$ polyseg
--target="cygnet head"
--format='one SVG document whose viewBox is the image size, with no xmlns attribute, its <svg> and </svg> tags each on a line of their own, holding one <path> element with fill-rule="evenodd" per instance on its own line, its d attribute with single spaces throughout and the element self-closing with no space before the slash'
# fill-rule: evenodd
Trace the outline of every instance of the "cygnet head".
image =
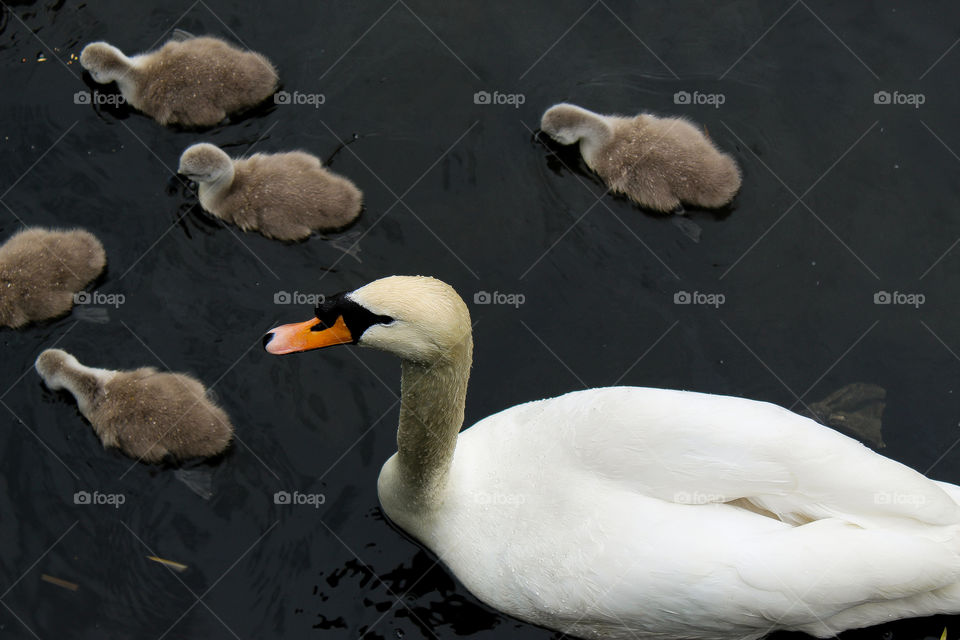
<svg viewBox="0 0 960 640">
<path fill-rule="evenodd" d="M 208 143 L 199 143 L 189 147 L 182 153 L 179 164 L 178 173 L 198 183 L 213 182 L 232 170 L 233 161 L 225 152 L 215 145 Z"/>
<path fill-rule="evenodd" d="M 574 144 L 586 135 L 599 130 L 605 130 L 606 126 L 602 116 L 572 104 L 562 103 L 549 108 L 542 117 L 541 124 L 541 129 L 557 142 L 565 145 Z"/>
<path fill-rule="evenodd" d="M 80 55 L 80 65 L 90 73 L 94 81 L 101 84 L 113 82 L 120 78 L 130 70 L 130 61 L 118 48 L 105 42 L 94 42 L 85 46 Z"/>
<path fill-rule="evenodd" d="M 57 390 L 63 388 L 62 379 L 64 373 L 70 368 L 80 366 L 80 364 L 74 356 L 60 349 L 47 349 L 40 354 L 35 363 L 35 368 L 50 389 Z"/>
<path fill-rule="evenodd" d="M 273 330 L 264 337 L 264 348 L 272 354 L 286 354 L 340 344 L 355 344 L 377 348 L 394 354 L 406 361 L 428 363 L 460 353 L 464 346 L 472 345 L 470 316 L 466 305 L 453 288 L 438 279 L 419 276 L 391 276 L 373 282 L 355 291 L 330 297 L 316 307 L 315 318 L 303 323 L 284 325 Z"/>
</svg>

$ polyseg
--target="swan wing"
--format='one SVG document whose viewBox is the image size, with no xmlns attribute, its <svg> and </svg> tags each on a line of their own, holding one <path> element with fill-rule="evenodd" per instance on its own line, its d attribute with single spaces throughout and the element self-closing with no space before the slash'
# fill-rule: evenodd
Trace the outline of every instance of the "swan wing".
<svg viewBox="0 0 960 640">
<path fill-rule="evenodd" d="M 488 431 L 485 445 L 502 457 L 513 455 L 541 457 L 550 450 L 553 463 L 571 472 L 603 477 L 643 495 L 675 503 L 704 504 L 743 500 L 784 521 L 797 524 L 834 516 L 862 525 L 895 520 L 942 525 L 960 522 L 960 507 L 937 483 L 899 463 L 875 453 L 858 442 L 813 421 L 772 404 L 726 396 L 636 387 L 611 387 L 571 393 L 556 398 L 519 405 L 483 420 L 470 430 Z"/>
<path fill-rule="evenodd" d="M 482 420 L 460 435 L 449 485 L 450 495 L 434 524 L 417 533 L 479 598 L 512 615 L 579 636 L 699 638 L 757 638 L 776 628 L 800 630 L 825 638 L 834 630 L 874 624 L 895 617 L 960 610 L 960 526 L 955 499 L 960 488 L 936 482 L 817 423 L 770 404 L 722 396 L 641 388 L 591 389 L 514 407 Z"/>
</svg>

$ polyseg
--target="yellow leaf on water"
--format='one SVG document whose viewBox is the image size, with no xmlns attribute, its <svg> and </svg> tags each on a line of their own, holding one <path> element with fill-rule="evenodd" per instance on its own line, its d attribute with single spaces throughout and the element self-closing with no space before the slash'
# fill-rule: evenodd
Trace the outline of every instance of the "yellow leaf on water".
<svg viewBox="0 0 960 640">
<path fill-rule="evenodd" d="M 77 591 L 79 587 L 76 583 L 71 582 L 45 574 L 41 574 L 41 579 L 46 582 L 59 586 L 72 591 Z"/>
<path fill-rule="evenodd" d="M 153 561 L 167 566 L 179 572 L 185 571 L 188 567 L 187 565 L 174 561 L 160 558 L 155 556 L 147 556 L 147 558 Z"/>
</svg>

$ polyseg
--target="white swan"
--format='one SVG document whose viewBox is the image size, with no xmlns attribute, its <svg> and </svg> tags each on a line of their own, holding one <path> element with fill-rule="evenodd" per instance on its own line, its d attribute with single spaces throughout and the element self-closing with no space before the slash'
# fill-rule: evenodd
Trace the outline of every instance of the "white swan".
<svg viewBox="0 0 960 640">
<path fill-rule="evenodd" d="M 384 511 L 398 525 L 431 549 L 480 600 L 515 617 L 583 638 L 755 639 L 777 629 L 798 630 L 821 637 L 902 617 L 960 611 L 960 487 L 934 481 L 808 419 L 771 404 L 737 398 L 680 391 L 625 387 L 592 389 L 516 406 L 484 419 L 460 434 L 472 349 L 471 325 L 466 305 L 448 285 L 427 277 L 389 277 L 326 300 L 311 321 L 276 328 L 263 338 L 267 351 L 278 355 L 348 342 L 383 349 L 402 358 L 402 396 L 397 453 L 384 464 L 377 486 Z"/>
</svg>

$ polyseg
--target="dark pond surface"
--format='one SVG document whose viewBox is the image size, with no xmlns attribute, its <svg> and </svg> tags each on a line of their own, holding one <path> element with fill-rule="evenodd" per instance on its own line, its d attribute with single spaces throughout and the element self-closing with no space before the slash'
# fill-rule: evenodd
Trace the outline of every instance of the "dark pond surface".
<svg viewBox="0 0 960 640">
<path fill-rule="evenodd" d="M 125 296 L 122 306 L 81 309 L 58 321 L 0 334 L 0 635 L 4 638 L 550 638 L 553 633 L 508 619 L 481 604 L 379 514 L 375 488 L 380 465 L 394 451 L 400 367 L 387 354 L 346 349 L 276 359 L 260 350 L 260 336 L 275 323 L 309 318 L 310 306 L 275 304 L 276 293 L 334 293 L 389 274 L 431 274 L 453 284 L 468 302 L 475 322 L 476 354 L 466 424 L 517 403 L 587 387 L 622 384 L 688 389 L 768 400 L 799 410 L 852 382 L 872 383 L 887 389 L 883 453 L 943 481 L 960 482 L 960 308 L 958 71 L 957 5 L 950 2 L 585 2 L 209 2 L 8 2 L 0 20 L 0 238 L 25 225 L 84 226 L 103 239 L 110 264 L 96 291 Z M 39 351 L 56 344 L 94 366 L 125 368 L 147 365 L 194 373 L 214 388 L 237 427 L 237 443 L 223 460 L 187 472 L 212 480 L 212 497 L 204 499 L 171 470 L 134 463 L 100 444 L 69 398 L 45 390 L 31 366 Z M 170 130 L 121 107 L 75 103 L 75 93 L 89 91 L 76 60 L 84 43 L 104 38 L 128 52 L 144 51 L 175 28 L 227 37 L 268 55 L 280 69 L 285 92 L 324 96 L 324 104 L 271 105 L 228 125 L 202 132 Z M 729 212 L 690 212 L 686 226 L 608 195 L 574 152 L 547 146 L 533 136 L 543 109 L 564 99 L 603 112 L 681 114 L 695 120 L 742 165 L 746 185 Z M 343 234 L 288 246 L 223 226 L 203 214 L 171 172 L 183 148 L 204 139 L 238 153 L 302 148 L 318 154 L 364 189 L 367 207 L 359 222 Z M 908 621 L 848 634 L 886 640 L 960 633 L 956 618 Z M 320 508 L 274 504 L 277 491 L 325 495 Z M 79 491 L 124 495 L 119 507 L 74 504 Z M 680 292 L 723 295 L 720 306 L 674 304 Z M 476 304 L 479 292 L 524 295 L 523 305 Z M 924 295 L 921 305 L 873 303 L 877 292 Z M 145 558 L 150 554 L 189 565 L 178 575 Z M 45 574 L 80 585 L 74 592 L 40 579 Z M 476 104 L 480 90 L 505 101 L 523 104 Z"/>
</svg>

